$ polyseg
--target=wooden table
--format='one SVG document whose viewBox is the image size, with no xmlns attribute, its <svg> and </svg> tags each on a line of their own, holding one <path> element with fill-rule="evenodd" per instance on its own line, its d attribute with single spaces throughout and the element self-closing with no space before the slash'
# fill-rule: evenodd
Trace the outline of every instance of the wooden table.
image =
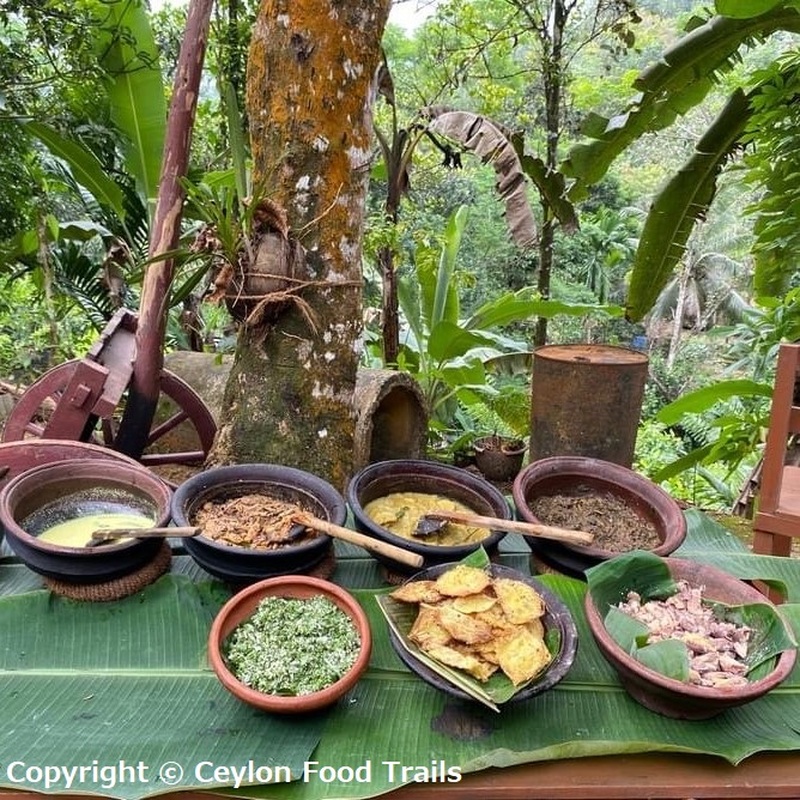
<svg viewBox="0 0 800 800">
<path fill-rule="evenodd" d="M 391 800 L 553 800 L 671 800 L 739 798 L 783 798 L 795 800 L 800 797 L 800 755 L 792 753 L 770 753 L 753 756 L 735 767 L 717 758 L 679 754 L 646 754 L 587 758 L 530 764 L 503 769 L 490 769 L 466 775 L 460 783 L 450 784 L 407 785 L 381 797 Z M 0 800 L 48 800 L 52 795 L 0 790 Z M 199 792 L 178 792 L 161 796 L 165 800 L 208 800 L 221 795 Z M 81 795 L 69 795 L 78 800 Z"/>
</svg>

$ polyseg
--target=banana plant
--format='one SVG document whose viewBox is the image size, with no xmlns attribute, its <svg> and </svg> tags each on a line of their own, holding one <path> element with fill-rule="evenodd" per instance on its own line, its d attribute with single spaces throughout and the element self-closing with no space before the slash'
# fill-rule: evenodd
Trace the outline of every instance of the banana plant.
<svg viewBox="0 0 800 800">
<path fill-rule="evenodd" d="M 527 193 L 528 181 L 532 182 L 567 232 L 574 232 L 578 226 L 575 209 L 567 199 L 563 176 L 548 170 L 542 160 L 526 153 L 522 135 L 510 131 L 500 124 L 473 112 L 441 106 L 428 106 L 419 112 L 419 119 L 407 129 L 399 127 L 391 75 L 385 61 L 379 74 L 379 90 L 390 105 L 392 116 L 391 138 L 376 127 L 375 132 L 384 160 L 378 171 L 387 182 L 386 218 L 394 226 L 398 220 L 401 196 L 408 191 L 411 164 L 416 147 L 425 138 L 443 153 L 445 166 L 459 166 L 461 157 L 461 148 L 472 153 L 495 170 L 498 197 L 503 202 L 509 234 L 518 247 L 527 248 L 535 246 L 540 236 Z M 381 248 L 378 255 L 382 279 L 383 357 L 385 363 L 394 363 L 399 346 L 398 299 L 393 249 L 387 245 Z"/>
<path fill-rule="evenodd" d="M 440 250 L 417 247 L 414 276 L 398 281 L 398 297 L 403 318 L 398 365 L 414 377 L 422 388 L 430 411 L 432 429 L 447 430 L 457 426 L 458 409 L 484 403 L 497 394 L 490 376 L 507 364 L 514 369 L 529 366 L 531 353 L 528 343 L 503 333 L 503 327 L 538 316 L 551 318 L 559 313 L 580 317 L 597 312 L 612 316 L 622 316 L 621 307 L 570 304 L 541 300 L 531 288 L 507 293 L 484 304 L 468 317 L 462 319 L 458 293 L 457 260 L 460 243 L 468 222 L 468 209 L 462 205 L 448 220 Z"/>
<path fill-rule="evenodd" d="M 37 231 L 25 232 L 0 248 L 0 264 L 27 258 L 41 246 L 60 246 L 72 240 L 85 242 L 87 233 L 94 233 L 107 247 L 115 236 L 123 236 L 131 255 L 126 271 L 128 280 L 141 280 L 144 268 L 156 258 L 148 258 L 148 243 L 156 232 L 154 226 L 155 203 L 161 181 L 168 121 L 165 99 L 166 91 L 159 65 L 159 52 L 151 27 L 147 4 L 139 0 L 90 0 L 95 20 L 93 49 L 107 78 L 105 100 L 116 135 L 117 146 L 122 164 L 117 177 L 112 177 L 96 156 L 76 138 L 61 132 L 43 120 L 23 119 L 20 124 L 48 150 L 63 178 L 84 201 L 89 219 L 64 223 L 47 229 L 53 233 L 46 242 L 33 242 Z M 171 290 L 170 305 L 181 302 L 202 277 L 196 270 Z M 101 218 L 106 225 L 94 223 Z"/>
<path fill-rule="evenodd" d="M 704 101 L 719 76 L 734 65 L 741 49 L 779 31 L 800 32 L 800 12 L 792 0 L 715 0 L 716 14 L 703 21 L 693 18 L 688 33 L 638 76 L 633 85 L 639 93 L 623 112 L 613 117 L 591 116 L 584 127 L 587 139 L 571 149 L 561 171 L 573 181 L 568 194 L 574 202 L 585 196 L 588 186 L 600 179 L 617 156 L 642 135 L 663 130 L 673 124 L 677 118 Z M 756 86 L 746 95 L 740 88 L 733 91 L 721 112 L 698 142 L 691 157 L 665 185 L 652 204 L 634 260 L 627 303 L 627 317 L 634 322 L 643 319 L 670 278 L 696 222 L 702 218 L 715 197 L 717 177 L 731 155 L 743 146 L 756 99 L 765 85 L 756 80 Z M 756 275 L 756 282 L 776 284 Z"/>
</svg>

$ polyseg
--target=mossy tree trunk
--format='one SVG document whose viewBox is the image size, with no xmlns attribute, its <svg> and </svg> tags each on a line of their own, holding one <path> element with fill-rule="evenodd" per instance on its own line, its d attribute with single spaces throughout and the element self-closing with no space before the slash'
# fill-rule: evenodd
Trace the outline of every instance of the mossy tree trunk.
<svg viewBox="0 0 800 800">
<path fill-rule="evenodd" d="M 253 156 L 254 212 L 247 254 L 227 290 L 228 305 L 241 321 L 236 355 L 223 402 L 220 431 L 209 462 L 217 464 L 265 461 L 309 469 L 342 489 L 352 471 L 355 383 L 362 323 L 361 245 L 369 171 L 373 81 L 379 63 L 380 43 L 391 0 L 262 0 L 252 37 L 247 76 L 247 104 Z"/>
</svg>

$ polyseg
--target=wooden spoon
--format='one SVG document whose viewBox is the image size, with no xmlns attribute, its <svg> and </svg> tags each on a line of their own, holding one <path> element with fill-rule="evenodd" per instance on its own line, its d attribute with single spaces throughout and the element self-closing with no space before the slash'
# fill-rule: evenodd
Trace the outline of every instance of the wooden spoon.
<svg viewBox="0 0 800 800">
<path fill-rule="evenodd" d="M 462 512 L 441 510 L 428 512 L 420 518 L 413 535 L 421 537 L 432 535 L 438 531 L 449 522 L 454 522 L 471 526 L 518 533 L 546 538 L 571 544 L 584 545 L 590 545 L 594 540 L 594 534 L 585 531 L 565 529 L 548 525 L 510 520 L 466 513 Z"/>
<path fill-rule="evenodd" d="M 201 531 L 200 527 L 154 527 L 150 528 L 134 528 L 100 529 L 93 531 L 90 539 L 85 547 L 95 547 L 123 538 L 144 538 L 191 537 L 198 535 Z"/>
<path fill-rule="evenodd" d="M 424 562 L 423 556 L 417 554 L 383 541 L 376 539 L 316 517 L 304 511 L 299 511 L 292 517 L 295 522 L 305 527 L 325 533 L 333 537 L 362 547 L 367 550 L 412 567 L 421 567 Z"/>
</svg>

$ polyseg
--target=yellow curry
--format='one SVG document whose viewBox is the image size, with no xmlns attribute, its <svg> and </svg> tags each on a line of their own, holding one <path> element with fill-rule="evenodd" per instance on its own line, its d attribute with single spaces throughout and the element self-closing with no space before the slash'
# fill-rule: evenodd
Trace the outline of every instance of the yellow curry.
<svg viewBox="0 0 800 800">
<path fill-rule="evenodd" d="M 473 543 L 483 540 L 490 534 L 486 529 L 448 522 L 437 532 L 427 536 L 415 536 L 414 532 L 420 519 L 426 514 L 436 511 L 456 511 L 468 513 L 477 513 L 467 505 L 439 495 L 419 492 L 399 492 L 386 495 L 366 504 L 364 510 L 373 522 L 404 538 L 431 545 L 450 546 Z"/>
</svg>

